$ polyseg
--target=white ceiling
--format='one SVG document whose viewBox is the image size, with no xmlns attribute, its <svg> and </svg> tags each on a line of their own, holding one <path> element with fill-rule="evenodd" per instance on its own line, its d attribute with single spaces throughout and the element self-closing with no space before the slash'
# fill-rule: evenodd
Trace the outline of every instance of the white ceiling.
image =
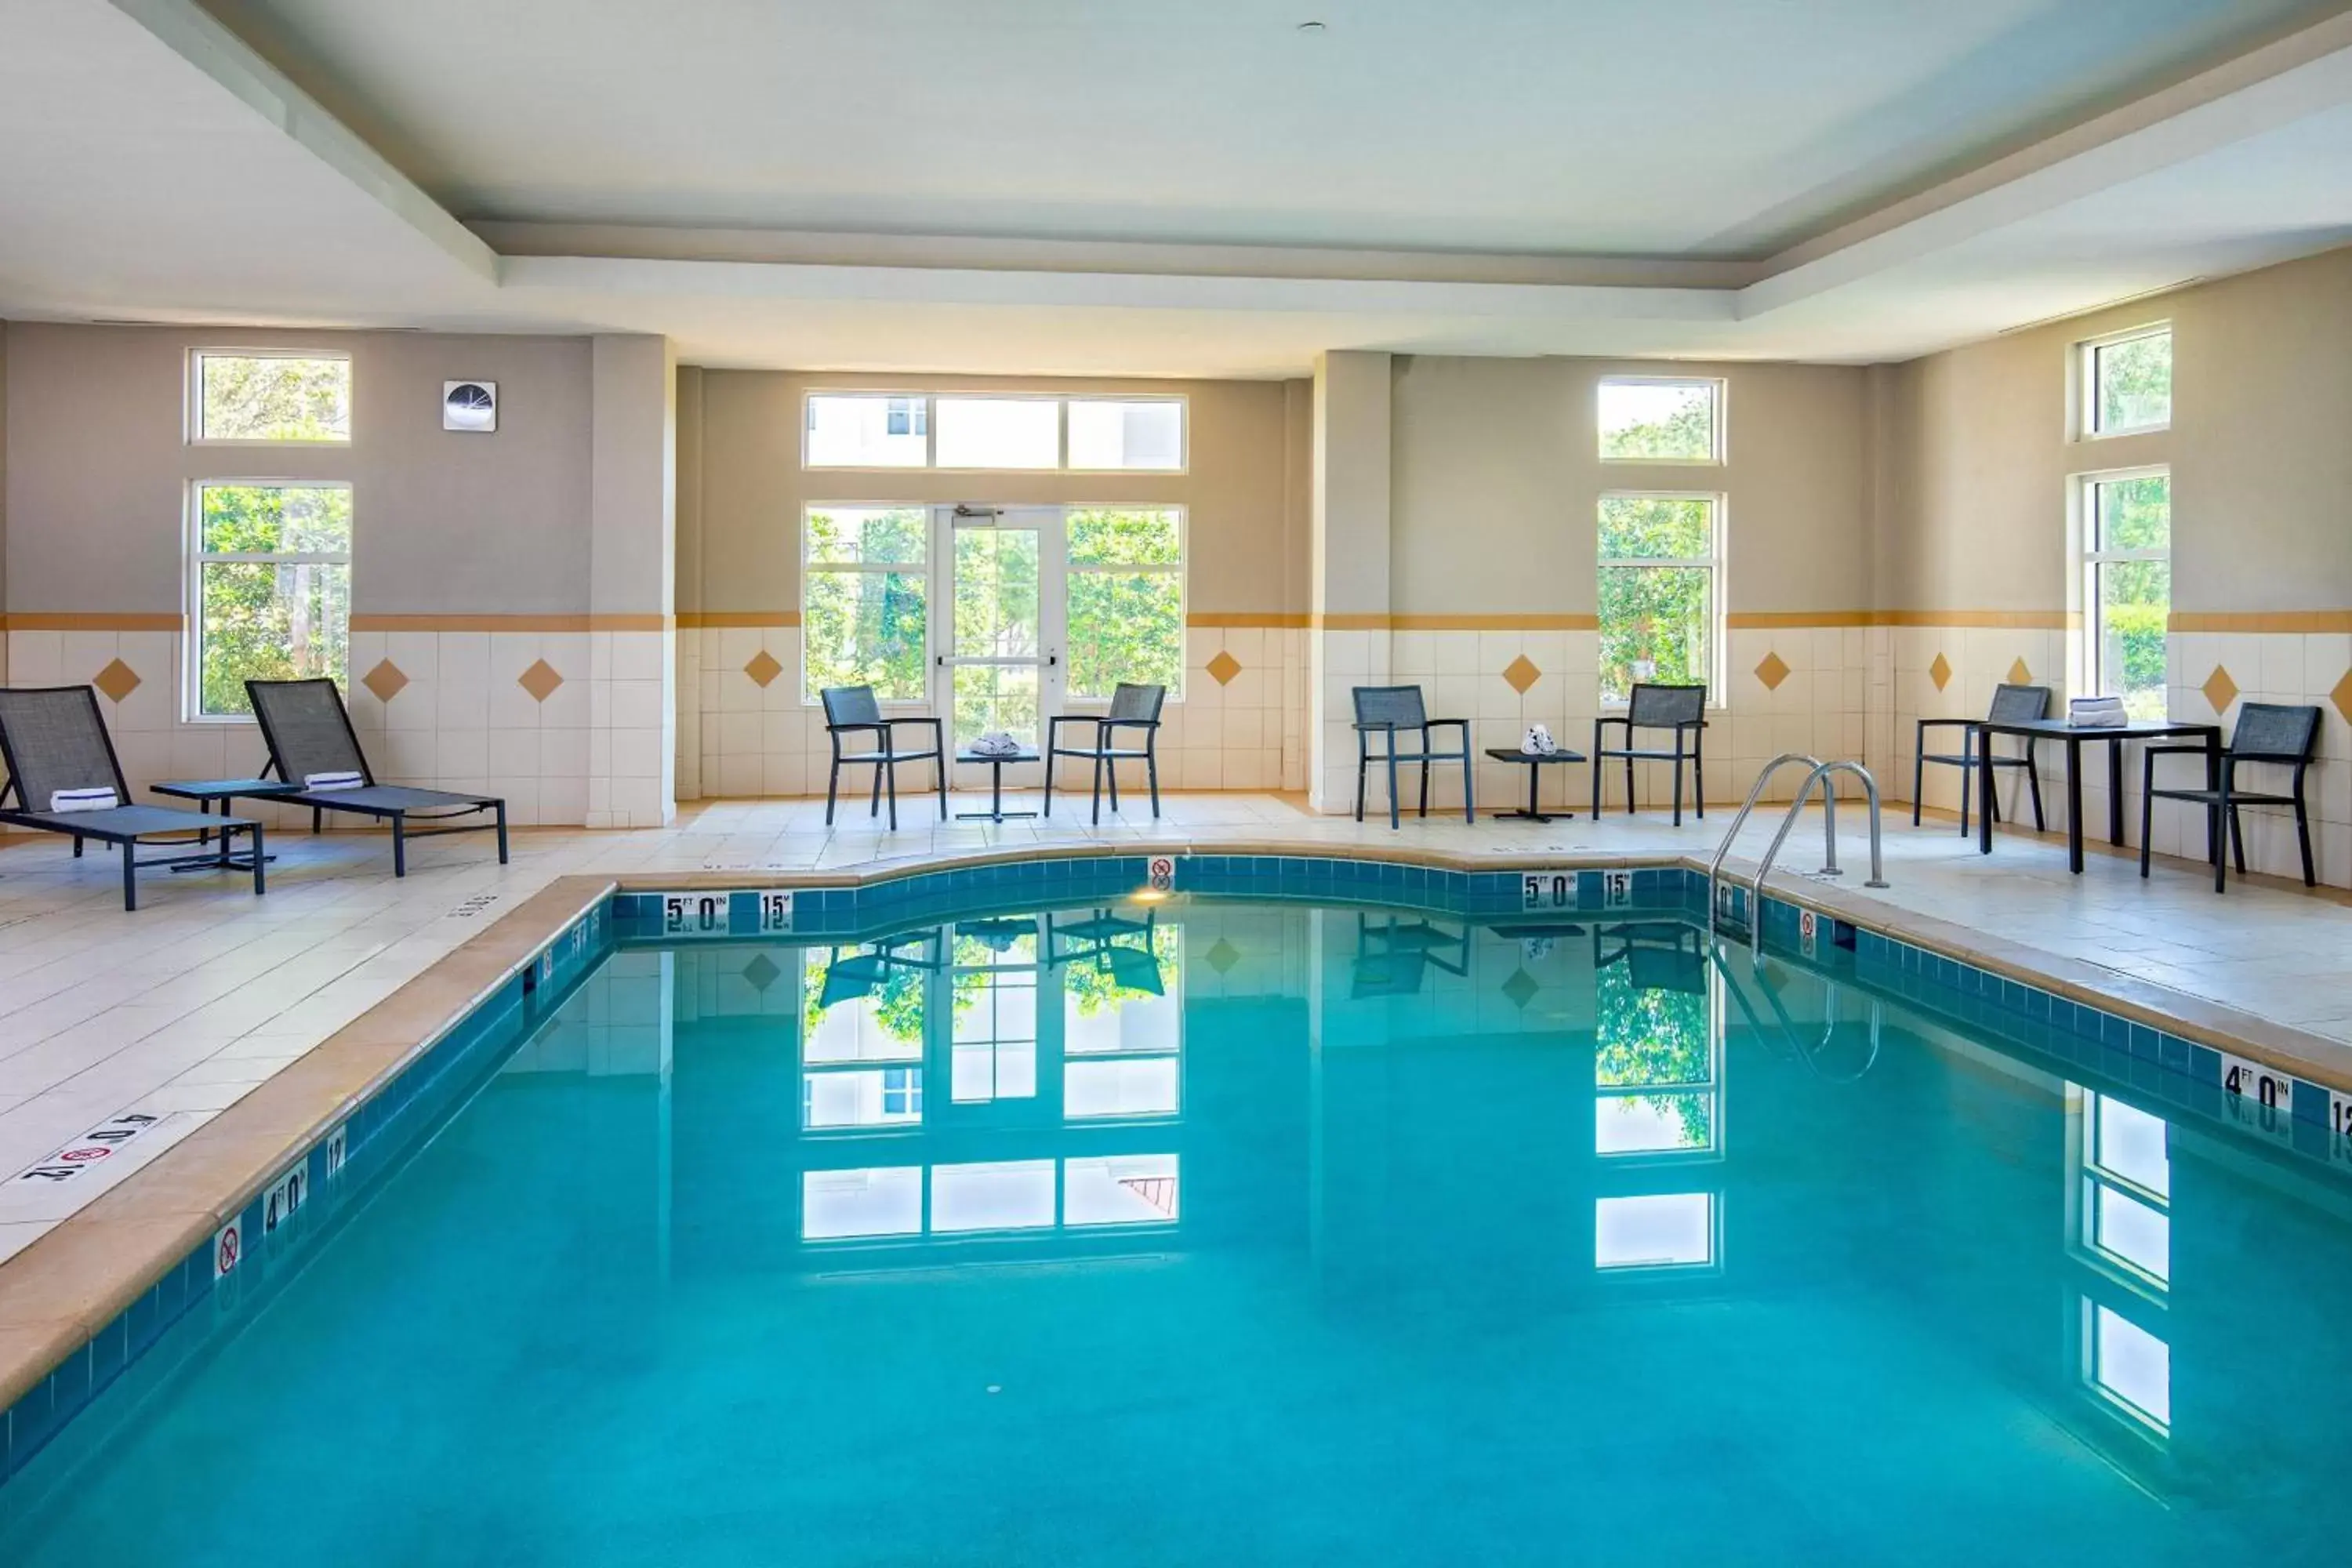
<svg viewBox="0 0 2352 1568">
<path fill-rule="evenodd" d="M 238 15 L 335 112 L 188 0 L 0 0 L 0 316 L 670 334 L 687 363 L 990 374 L 1297 375 L 1324 349 L 1864 360 L 1900 358 L 2158 288 L 2352 241 L 2352 9 L 2199 72 L 2191 58 L 2288 6 L 2180 0 L 1919 6 L 1884 0 L 1684 0 L 1664 30 L 1624 3 L 1488 5 L 1473 17 L 1403 0 L 1303 0 L 1332 23 L 1314 40 L 1261 5 L 1207 0 L 1175 16 L 1066 0 L 875 0 L 864 5 L 561 0 L 240 0 Z M 1011 234 L 1010 243 L 883 237 L 896 230 Z M 1336 249 L 1204 248 L 1240 240 L 1312 240 Z M 625 220 L 634 231 L 555 226 L 551 218 Z M 1187 243 L 1056 244 L 1102 235 Z M 2115 101 L 2119 83 L 2181 80 Z"/>
<path fill-rule="evenodd" d="M 2309 0 L 1188 0 L 1173 6 L 1083 0 L 798 0 L 657 5 L 616 0 L 205 0 L 208 7 L 352 123 L 459 217 L 1230 243 L 1662 255 L 1766 255 L 1895 190 L 1965 164 L 2310 9 Z"/>
</svg>

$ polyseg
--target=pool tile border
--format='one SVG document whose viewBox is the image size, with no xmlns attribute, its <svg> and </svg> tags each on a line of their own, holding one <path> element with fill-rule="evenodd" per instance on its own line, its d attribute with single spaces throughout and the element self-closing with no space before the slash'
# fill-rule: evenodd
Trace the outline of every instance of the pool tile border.
<svg viewBox="0 0 2352 1568">
<path fill-rule="evenodd" d="M 553 994 L 586 973 L 615 942 L 659 935 L 664 892 L 793 890 L 792 935 L 828 935 L 937 919 L 982 904 L 1123 898 L 1161 882 L 1174 894 L 1431 908 L 1465 916 L 1706 914 L 1709 879 L 1694 856 L 1536 855 L 1510 867 L 1399 846 L 1332 847 L 1304 856 L 1292 842 L 1223 841 L 1024 848 L 877 863 L 844 874 L 652 873 L 559 879 L 0 1268 L 0 1484 L 15 1474 L 180 1321 L 206 1303 L 235 1310 L 374 1171 L 394 1161 L 471 1086 L 466 1070 L 541 991 Z M 2246 1125 L 2221 1092 L 2224 1052 L 2283 1070 L 2293 1087 L 2284 1127 L 2263 1127 L 2300 1154 L 2331 1161 L 2334 1094 L 2314 1073 L 2352 1083 L 2352 1053 L 2337 1043 L 1811 880 L 1776 881 L 1763 905 L 1767 941 L 1797 949 L 1803 910 L 1829 920 L 1810 957 L 1848 963 L 1854 976 L 2042 1056 L 2078 1064 L 2209 1118 Z M 758 934 L 758 900 L 730 900 L 729 935 Z M 1727 876 L 1722 913 L 1744 923 L 1750 895 Z M 1551 885 L 1531 891 L 1526 879 L 1540 871 Z"/>
</svg>

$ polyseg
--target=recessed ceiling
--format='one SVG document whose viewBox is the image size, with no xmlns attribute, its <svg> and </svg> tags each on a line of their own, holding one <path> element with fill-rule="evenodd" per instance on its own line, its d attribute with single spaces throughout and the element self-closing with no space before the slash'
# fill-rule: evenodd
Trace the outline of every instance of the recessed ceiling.
<svg viewBox="0 0 2352 1568">
<path fill-rule="evenodd" d="M 637 5 L 543 0 L 207 0 L 204 3 L 460 217 L 1189 242 L 1696 257 L 1764 257 L 1834 222 L 2241 47 L 2315 8 L 2309 0 L 1352 0 L 1317 12 L 1328 30 L 1302 37 L 1297 15 L 1251 0 L 1150 5 L 1086 0 L 902 0 Z"/>
</svg>

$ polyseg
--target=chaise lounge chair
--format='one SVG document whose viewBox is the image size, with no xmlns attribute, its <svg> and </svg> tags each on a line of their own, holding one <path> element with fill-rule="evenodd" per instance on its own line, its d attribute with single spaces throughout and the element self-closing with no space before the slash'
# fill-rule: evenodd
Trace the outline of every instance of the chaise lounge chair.
<svg viewBox="0 0 2352 1568">
<path fill-rule="evenodd" d="M 79 858 L 87 839 L 121 847 L 124 908 L 136 910 L 136 871 L 154 868 L 250 869 L 256 895 L 265 892 L 263 827 L 256 822 L 226 816 L 215 817 L 177 809 L 128 804 L 128 789 L 91 687 L 0 689 L 0 760 L 5 760 L 10 779 L 0 794 L 0 822 L 71 836 Z M 217 850 L 140 859 L 135 852 L 139 842 L 169 835 L 215 831 L 222 834 Z M 99 801 L 99 807 L 61 811 L 47 808 L 60 797 Z M 232 852 L 232 840 L 240 833 L 248 839 L 243 853 Z"/>
<path fill-rule="evenodd" d="M 319 831 L 324 810 L 344 811 L 390 822 L 395 876 L 404 876 L 408 839 L 496 828 L 499 863 L 509 860 L 505 803 L 501 797 L 377 784 L 360 747 L 337 686 L 331 679 L 248 681 L 245 684 L 271 759 L 264 776 L 271 773 L 299 791 L 278 798 L 312 808 L 312 831 Z M 495 812 L 495 821 L 411 828 L 411 816 L 432 823 L 484 811 Z"/>
</svg>

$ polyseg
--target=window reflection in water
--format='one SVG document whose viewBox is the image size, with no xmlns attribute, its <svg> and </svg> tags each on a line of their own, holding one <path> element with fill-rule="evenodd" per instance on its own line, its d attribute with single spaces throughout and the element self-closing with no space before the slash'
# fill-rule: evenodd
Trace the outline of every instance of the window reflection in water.
<svg viewBox="0 0 2352 1568">
<path fill-rule="evenodd" d="M 1071 1121 L 1176 1114 L 1180 1107 L 1182 1018 L 1180 930 L 1153 921 L 1119 921 L 1120 929 L 1107 929 L 1097 919 L 1054 928 L 1063 1007 L 1064 1115 Z"/>
<path fill-rule="evenodd" d="M 803 1045 L 802 1123 L 810 1131 L 919 1124 L 922 1114 L 924 1031 L 927 991 L 939 947 L 934 934 L 922 933 L 854 946 L 806 951 L 802 970 Z M 875 1067 L 875 1063 L 906 1063 L 902 1066 Z"/>
<path fill-rule="evenodd" d="M 955 962 L 950 980 L 952 1001 L 950 1077 L 952 1100 L 962 1104 L 1035 1098 L 1037 1081 L 1038 977 L 1036 922 L 1027 919 L 977 921 L 955 928 L 950 941 Z"/>
<path fill-rule="evenodd" d="M 1593 933 L 1596 997 L 1595 1150 L 1603 1156 L 1711 1153 L 1720 1151 L 1720 1011 L 1700 932 L 1679 924 L 1661 922 L 1603 927 Z"/>
<path fill-rule="evenodd" d="M 2165 1320 L 2170 1283 L 2170 1164 L 2168 1123 L 2161 1118 L 2107 1094 L 2072 1083 L 2065 1088 L 2068 1106 L 2069 1247 L 2084 1275 L 2076 1292 L 2080 1320 L 2077 1353 L 2079 1377 L 2099 1407 L 2158 1437 L 2170 1434 L 2169 1344 Z"/>
<path fill-rule="evenodd" d="M 1595 1263 L 1603 1270 L 1708 1267 L 1718 1258 L 1716 1195 L 1707 1192 L 1600 1198 L 1595 1203 Z"/>
</svg>

